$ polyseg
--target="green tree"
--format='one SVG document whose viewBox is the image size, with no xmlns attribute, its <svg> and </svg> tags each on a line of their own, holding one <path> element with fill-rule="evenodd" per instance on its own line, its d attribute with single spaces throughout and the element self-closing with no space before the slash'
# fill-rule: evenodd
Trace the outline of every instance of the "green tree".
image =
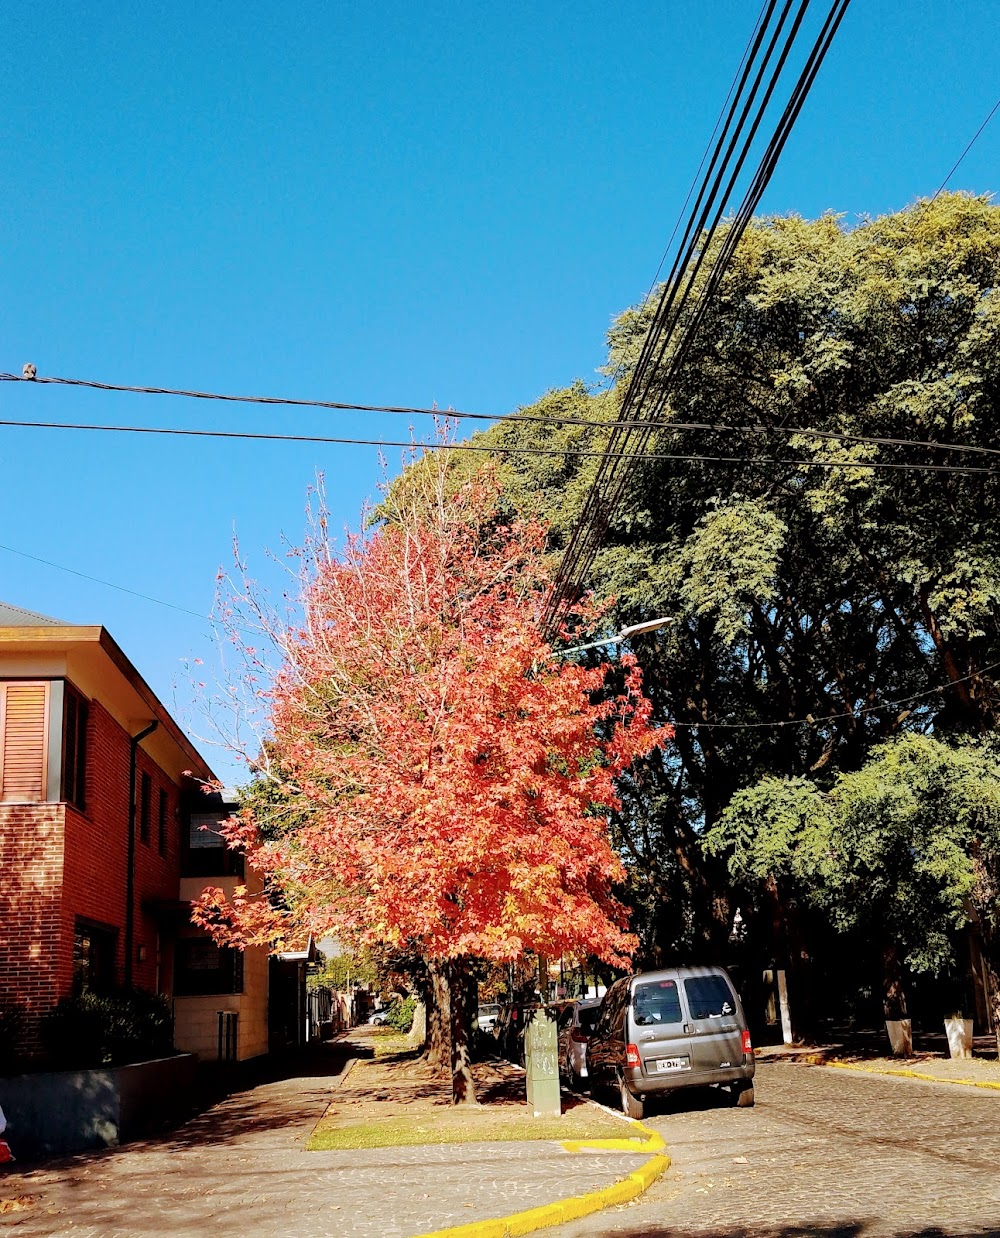
<svg viewBox="0 0 1000 1238">
<path fill-rule="evenodd" d="M 675 384 L 651 452 L 676 458 L 638 462 L 587 584 L 615 604 L 614 616 L 626 623 L 666 612 L 676 623 L 635 644 L 658 719 L 677 723 L 676 741 L 633 769 L 615 829 L 632 881 L 647 960 L 675 952 L 719 954 L 727 939 L 734 908 L 718 857 L 701 852 L 699 833 L 716 822 L 736 792 L 770 776 L 824 782 L 861 767 L 875 747 L 900 734 L 934 727 L 936 734 L 983 734 L 995 727 L 999 702 L 995 669 L 1000 659 L 1000 530 L 997 475 L 861 467 L 869 465 L 989 465 L 1000 427 L 1000 209 L 983 198 L 952 194 L 850 227 L 838 217 L 760 219 L 746 233 Z M 549 394 L 524 413 L 589 420 L 598 425 L 506 422 L 484 436 L 500 445 L 600 450 L 651 318 L 652 302 L 621 314 L 609 334 L 608 389 L 589 393 L 581 384 Z M 557 548 L 575 522 L 594 473 L 594 459 L 569 454 L 555 457 L 509 456 L 501 467 L 508 502 L 549 521 Z M 919 446 L 892 445 L 872 439 L 906 439 Z M 946 452 L 937 443 L 956 443 L 970 451 Z"/>
<path fill-rule="evenodd" d="M 1000 775 L 992 743 L 965 741 L 953 747 L 927 735 L 903 735 L 878 747 L 860 770 L 841 773 L 825 793 L 805 779 L 767 778 L 737 794 L 704 839 L 707 850 L 725 856 L 732 877 L 755 899 L 781 891 L 784 905 L 800 899 L 829 918 L 840 933 L 855 933 L 877 950 L 882 961 L 886 1017 L 904 1014 L 906 974 L 942 975 L 957 963 L 961 932 L 974 922 L 981 925 L 990 944 L 996 936 L 996 886 L 1000 857 Z"/>
</svg>

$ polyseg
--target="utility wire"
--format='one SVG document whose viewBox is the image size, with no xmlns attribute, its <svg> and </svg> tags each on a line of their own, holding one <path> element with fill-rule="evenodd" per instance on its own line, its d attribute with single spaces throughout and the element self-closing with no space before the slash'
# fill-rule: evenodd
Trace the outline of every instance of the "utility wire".
<svg viewBox="0 0 1000 1238">
<path fill-rule="evenodd" d="M 848 719 L 857 719 L 867 714 L 896 708 L 933 696 L 942 694 L 950 688 L 960 683 L 966 682 L 1000 668 L 1000 663 L 994 663 L 968 675 L 951 680 L 947 683 L 908 697 L 864 707 L 855 711 L 850 711 L 818 717 L 811 716 L 800 719 L 762 723 L 729 723 L 713 721 L 691 722 L 680 722 L 672 721 L 666 724 L 674 728 L 696 729 L 704 727 L 708 728 L 734 730 L 750 730 L 773 729 L 795 726 L 809 726 L 818 727 L 833 721 Z"/>
<path fill-rule="evenodd" d="M 647 428 L 646 420 L 601 420 L 592 418 L 529 413 L 521 410 L 508 414 L 492 414 L 415 406 L 361 404 L 290 397 L 244 395 L 152 386 L 137 386 L 51 376 L 26 377 L 12 373 L 0 372 L 0 381 L 63 386 L 124 393 L 160 395 L 252 405 L 284 406 L 416 416 L 432 416 L 445 419 L 486 421 L 494 425 L 525 423 L 553 426 L 573 426 L 606 430 Z M 849 434 L 798 426 L 707 422 L 682 422 L 672 420 L 660 422 L 657 428 L 665 431 L 800 436 L 839 442 L 887 446 L 913 447 L 928 450 L 961 452 L 1000 456 L 1000 449 L 976 445 Z"/>
<path fill-rule="evenodd" d="M 459 420 L 480 420 L 499 425 L 521 422 L 551 426 L 572 426 L 608 430 L 646 427 L 646 422 L 615 419 L 607 421 L 584 417 L 535 414 L 518 411 L 511 414 L 491 414 L 423 407 L 359 404 L 288 397 L 250 396 L 170 388 L 113 384 L 98 381 L 39 376 L 32 379 L 0 371 L 0 381 L 31 382 L 137 394 L 154 394 L 247 404 L 282 405 L 336 410 L 430 416 Z M 1000 456 L 1000 449 L 976 445 L 850 434 L 798 426 L 707 422 L 682 422 L 670 420 L 661 423 L 658 428 L 667 431 L 689 431 L 746 434 L 800 436 L 849 443 L 920 448 L 928 450 L 961 452 Z"/>
<path fill-rule="evenodd" d="M 845 13 L 850 0 L 834 0 L 744 199 L 711 266 L 686 327 L 680 331 L 681 317 L 709 251 L 728 197 L 747 157 L 801 25 L 810 0 L 801 0 L 779 52 L 779 42 L 793 2 L 786 0 L 745 97 L 744 92 L 776 6 L 771 0 L 757 35 L 708 172 L 714 179 L 703 186 L 627 389 L 623 411 L 651 424 L 636 432 L 614 431 L 608 445 L 609 463 L 602 462 L 568 542 L 546 614 L 546 628 L 553 630 L 560 608 L 579 588 L 625 495 L 629 472 L 623 460 L 644 458 L 650 438 L 669 397 L 670 387 L 690 348 L 696 332 L 733 253 L 760 200 L 793 125 Z M 658 393 L 651 389 L 669 349 L 671 358 Z M 776 56 L 766 87 L 763 76 Z"/>
<path fill-rule="evenodd" d="M 119 424 L 70 423 L 11 419 L 0 419 L 0 427 L 25 428 L 236 440 L 402 448 L 422 451 L 445 450 L 490 454 L 609 459 L 635 459 L 632 454 L 612 455 L 606 451 L 495 445 L 466 442 L 376 439 L 166 427 L 153 427 Z M 981 466 L 877 461 L 794 459 L 765 456 L 648 452 L 641 457 L 645 461 L 678 461 L 720 464 L 748 465 L 763 464 L 794 467 L 830 469 L 834 468 L 995 475 L 997 469 Z"/>
<path fill-rule="evenodd" d="M 715 141 L 745 65 L 751 54 L 751 50 L 768 8 L 768 0 L 764 0 L 756 23 L 745 48 L 701 159 L 661 257 L 649 289 L 644 298 L 644 305 L 651 298 L 688 206 L 694 193 L 713 144 Z"/>
<path fill-rule="evenodd" d="M 168 601 L 142 593 L 107 580 L 93 576 L 62 564 L 28 553 L 0 543 L 0 550 L 19 556 L 74 575 L 85 580 L 113 589 L 196 618 L 204 622 L 208 622 L 208 617 Z"/>
<path fill-rule="evenodd" d="M 987 126 L 994 115 L 1000 107 L 1000 97 L 996 102 L 951 169 L 933 196 L 932 202 L 938 198 L 973 146 Z"/>
</svg>

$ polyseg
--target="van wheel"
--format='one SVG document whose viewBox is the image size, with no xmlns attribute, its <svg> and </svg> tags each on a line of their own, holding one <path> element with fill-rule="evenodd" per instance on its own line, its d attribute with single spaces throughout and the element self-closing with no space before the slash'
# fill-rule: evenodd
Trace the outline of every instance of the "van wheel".
<svg viewBox="0 0 1000 1238">
<path fill-rule="evenodd" d="M 629 1118 L 641 1121 L 644 1113 L 644 1102 L 635 1096 L 630 1090 L 626 1082 L 622 1079 L 620 1085 L 621 1104 L 623 1113 Z"/>
<path fill-rule="evenodd" d="M 734 1100 L 737 1107 L 754 1107 L 754 1088 L 753 1084 L 749 1082 L 734 1085 L 733 1090 Z"/>
</svg>

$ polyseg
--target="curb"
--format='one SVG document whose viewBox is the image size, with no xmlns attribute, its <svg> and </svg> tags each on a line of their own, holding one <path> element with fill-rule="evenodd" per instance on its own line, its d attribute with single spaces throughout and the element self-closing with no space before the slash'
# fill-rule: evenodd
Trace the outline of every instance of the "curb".
<svg viewBox="0 0 1000 1238">
<path fill-rule="evenodd" d="M 499 1218 L 472 1222 L 415 1236 L 415 1238 L 514 1238 L 589 1215 L 613 1206 L 629 1203 L 648 1189 L 670 1167 L 671 1159 L 665 1152 L 665 1145 L 658 1133 L 635 1123 L 645 1138 L 569 1141 L 563 1142 L 563 1148 L 570 1154 L 587 1150 L 654 1151 L 656 1155 L 620 1180 L 605 1188 Z"/>
<path fill-rule="evenodd" d="M 349 1058 L 346 1061 L 342 1070 L 336 1077 L 332 1085 L 332 1090 L 342 1086 L 353 1068 L 359 1060 L 358 1058 Z"/>
<path fill-rule="evenodd" d="M 948 1078 L 903 1068 L 873 1068 L 858 1064 L 832 1061 L 808 1061 L 808 1065 L 823 1065 L 831 1068 L 847 1070 L 878 1076 L 892 1076 L 910 1078 L 943 1084 L 972 1087 L 1000 1092 L 1000 1082 Z"/>
</svg>

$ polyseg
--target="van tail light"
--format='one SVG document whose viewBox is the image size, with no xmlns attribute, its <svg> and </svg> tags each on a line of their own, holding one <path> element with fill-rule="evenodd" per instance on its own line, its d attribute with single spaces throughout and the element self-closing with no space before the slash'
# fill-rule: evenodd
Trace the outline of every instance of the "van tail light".
<svg viewBox="0 0 1000 1238">
<path fill-rule="evenodd" d="M 749 1030 L 743 1030 L 742 1035 L 742 1050 L 745 1056 L 752 1053 L 752 1049 L 751 1036 Z"/>
<path fill-rule="evenodd" d="M 588 1035 L 579 1028 L 574 1028 L 570 1034 L 570 1038 L 573 1042 L 585 1044 L 588 1043 Z"/>
<path fill-rule="evenodd" d="M 629 1043 L 626 1048 L 626 1064 L 630 1067 L 640 1067 L 640 1057 L 638 1048 L 635 1044 Z"/>
</svg>

